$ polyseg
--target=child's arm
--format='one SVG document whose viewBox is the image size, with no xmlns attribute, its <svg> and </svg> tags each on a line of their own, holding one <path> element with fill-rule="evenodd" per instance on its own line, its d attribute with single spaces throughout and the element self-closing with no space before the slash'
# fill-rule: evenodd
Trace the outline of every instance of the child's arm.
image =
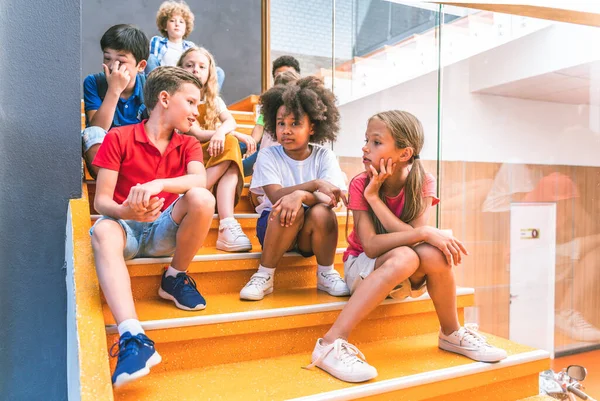
<svg viewBox="0 0 600 401">
<path fill-rule="evenodd" d="M 310 192 L 299 190 L 293 192 L 280 198 L 273 206 L 270 216 L 270 220 L 275 220 L 279 215 L 280 222 L 282 226 L 289 226 L 293 224 L 298 212 L 302 207 L 303 204 L 310 206 L 314 206 L 315 204 L 322 203 L 330 207 L 336 207 L 332 203 L 331 198 L 319 192 L 312 193 Z"/>
<path fill-rule="evenodd" d="M 283 187 L 278 184 L 267 185 L 262 187 L 266 195 L 274 205 L 279 199 L 296 191 L 303 191 L 311 194 L 312 198 L 305 194 L 306 200 L 313 203 L 311 204 L 321 203 L 319 199 L 312 194 L 317 191 L 318 191 L 329 197 L 336 206 L 341 199 L 345 204 L 347 203 L 345 195 L 341 189 L 326 181 L 319 179 L 308 181 L 308 182 L 293 186 L 287 187 Z M 312 205 L 304 201 L 304 203 L 310 206 Z"/>
<path fill-rule="evenodd" d="M 121 65 L 118 61 L 115 61 L 111 72 L 104 63 L 103 67 L 106 78 L 108 84 L 108 88 L 105 97 L 100 106 L 97 110 L 90 110 L 85 113 L 90 126 L 97 126 L 102 128 L 107 131 L 110 129 L 121 93 L 125 90 L 131 79 L 136 79 L 136 77 L 130 77 L 129 73 L 126 69 L 125 65 Z"/>
<path fill-rule="evenodd" d="M 142 208 L 134 207 L 126 201 L 121 205 L 114 201 L 113 197 L 118 175 L 118 171 L 116 171 L 100 167 L 96 182 L 96 192 L 94 202 L 94 208 L 102 215 L 118 219 L 130 220 L 134 220 L 142 222 L 149 222 L 153 221 L 160 215 L 161 209 L 164 204 L 164 198 L 151 197 L 146 207 Z"/>
<path fill-rule="evenodd" d="M 255 124 L 255 125 L 251 133 L 251 136 L 255 141 L 257 143 L 261 141 L 264 131 L 264 125 Z"/>
</svg>

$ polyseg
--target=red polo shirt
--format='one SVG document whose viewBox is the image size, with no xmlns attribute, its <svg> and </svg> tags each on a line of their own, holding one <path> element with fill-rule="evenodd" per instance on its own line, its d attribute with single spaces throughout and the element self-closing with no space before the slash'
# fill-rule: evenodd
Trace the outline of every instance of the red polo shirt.
<svg viewBox="0 0 600 401">
<path fill-rule="evenodd" d="M 131 187 L 139 183 L 143 184 L 155 179 L 172 178 L 179 177 L 187 174 L 187 164 L 192 161 L 203 162 L 203 153 L 201 145 L 196 138 L 179 134 L 174 132 L 165 152 L 161 155 L 159 150 L 149 141 L 144 125 L 145 121 L 141 123 L 111 129 L 107 134 L 95 157 L 93 165 L 119 172 L 113 198 L 118 204 L 122 204 L 127 198 Z M 163 211 L 178 198 L 178 194 L 162 192 L 156 196 L 165 198 Z"/>
</svg>

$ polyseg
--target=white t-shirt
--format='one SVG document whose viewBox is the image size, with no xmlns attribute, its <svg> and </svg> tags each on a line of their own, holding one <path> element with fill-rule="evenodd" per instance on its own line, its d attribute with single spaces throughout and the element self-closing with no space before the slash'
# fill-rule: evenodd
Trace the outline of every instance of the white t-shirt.
<svg viewBox="0 0 600 401">
<path fill-rule="evenodd" d="M 183 52 L 183 43 L 175 43 L 168 40 L 167 46 L 167 50 L 164 55 L 160 66 L 176 66 Z"/>
<path fill-rule="evenodd" d="M 269 147 L 260 151 L 255 165 L 250 188 L 253 192 L 263 198 L 262 203 L 255 209 L 259 215 L 265 210 L 271 210 L 272 204 L 266 195 L 262 187 L 273 184 L 277 184 L 286 187 L 294 186 L 317 179 L 324 179 L 343 190 L 347 189 L 345 183 L 344 176 L 334 153 L 329 149 L 318 145 L 310 144 L 312 151 L 307 159 L 299 161 L 293 159 L 286 155 L 282 145 Z"/>
</svg>

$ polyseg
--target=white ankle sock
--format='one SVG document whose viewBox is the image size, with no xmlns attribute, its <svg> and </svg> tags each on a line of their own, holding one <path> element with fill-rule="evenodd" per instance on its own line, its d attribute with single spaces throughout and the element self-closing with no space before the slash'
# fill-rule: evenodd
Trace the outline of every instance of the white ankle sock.
<svg viewBox="0 0 600 401">
<path fill-rule="evenodd" d="M 169 277 L 176 277 L 177 275 L 178 274 L 182 272 L 182 271 L 176 269 L 171 266 L 170 265 L 166 271 L 166 276 Z M 184 270 L 183 272 L 185 272 Z"/>
<path fill-rule="evenodd" d="M 119 324 L 118 327 L 118 331 L 120 336 L 121 336 L 126 332 L 130 332 L 132 336 L 134 336 L 141 333 L 145 333 L 143 329 L 139 320 L 135 319 L 127 319 Z"/>
<path fill-rule="evenodd" d="M 264 265 L 259 265 L 258 272 L 270 274 L 268 275 L 273 276 L 275 271 L 275 268 L 269 268 L 262 266 Z"/>
<path fill-rule="evenodd" d="M 326 272 L 330 272 L 328 271 L 334 270 L 334 266 L 333 264 L 331 265 L 325 266 L 318 264 L 317 267 L 317 273 Z"/>
<path fill-rule="evenodd" d="M 226 226 L 236 223 L 238 221 L 233 217 L 228 217 L 220 220 L 220 225 L 223 226 L 223 225 Z"/>
</svg>

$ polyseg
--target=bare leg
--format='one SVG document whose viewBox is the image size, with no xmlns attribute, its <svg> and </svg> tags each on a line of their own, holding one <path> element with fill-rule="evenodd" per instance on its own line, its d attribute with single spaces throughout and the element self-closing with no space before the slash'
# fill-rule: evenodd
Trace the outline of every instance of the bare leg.
<svg viewBox="0 0 600 401">
<path fill-rule="evenodd" d="M 416 271 L 419 265 L 419 259 L 414 250 L 409 247 L 398 247 L 377 258 L 375 264 L 375 270 L 369 274 L 351 297 L 332 326 L 323 338 L 325 344 L 333 343 L 338 338 L 347 339 L 353 329 L 384 300 L 394 287 L 408 278 Z"/>
<path fill-rule="evenodd" d="M 207 188 L 210 189 L 218 182 L 228 169 L 232 162 L 228 160 L 218 164 L 210 167 L 206 169 L 207 179 Z"/>
<path fill-rule="evenodd" d="M 185 271 L 202 245 L 208 233 L 214 212 L 215 200 L 211 193 L 206 188 L 192 188 L 178 201 L 173 208 L 172 215 L 173 220 L 180 226 L 177 232 L 176 247 L 171 266 L 176 269 L 181 271 Z"/>
<path fill-rule="evenodd" d="M 338 229 L 337 218 L 334 211 L 322 204 L 316 204 L 307 211 L 304 224 L 298 235 L 298 246 L 302 251 L 311 252 L 315 254 L 318 264 L 325 266 L 333 265 L 338 238 Z"/>
<path fill-rule="evenodd" d="M 99 149 L 101 144 L 97 144 L 90 147 L 86 153 L 85 151 L 84 157 L 88 171 L 89 171 L 91 176 L 95 179 L 97 176 L 99 169 L 99 168 L 93 165 L 92 164 L 93 161 Z"/>
<path fill-rule="evenodd" d="M 304 210 L 301 208 L 298 212 L 294 223 L 288 227 L 282 227 L 279 223 L 278 219 L 268 222 L 263 245 L 263 250 L 260 262 L 262 266 L 269 268 L 276 268 L 284 253 L 289 250 L 303 226 L 305 217 Z"/>
<path fill-rule="evenodd" d="M 420 260 L 420 264 L 417 270 L 410 278 L 411 284 L 415 287 L 419 286 L 426 278 L 428 292 L 434 304 L 435 308 L 441 327 L 443 333 L 447 335 L 452 333 L 460 328 L 456 305 L 456 286 L 454 272 L 451 266 L 447 264 L 446 259 L 440 250 L 428 244 L 420 244 L 414 248 Z"/>
<path fill-rule="evenodd" d="M 239 178 L 237 165 L 228 162 L 229 166 L 221 178 L 218 182 L 216 197 L 218 206 L 218 213 L 221 220 L 229 217 L 233 217 L 234 213 L 234 202 Z"/>
<path fill-rule="evenodd" d="M 122 227 L 116 221 L 108 220 L 101 220 L 94 228 L 92 239 L 97 275 L 104 295 L 117 324 L 128 319 L 137 319 L 132 293 L 129 273 L 123 256 L 123 252 L 125 247 L 125 234 Z"/>
</svg>

